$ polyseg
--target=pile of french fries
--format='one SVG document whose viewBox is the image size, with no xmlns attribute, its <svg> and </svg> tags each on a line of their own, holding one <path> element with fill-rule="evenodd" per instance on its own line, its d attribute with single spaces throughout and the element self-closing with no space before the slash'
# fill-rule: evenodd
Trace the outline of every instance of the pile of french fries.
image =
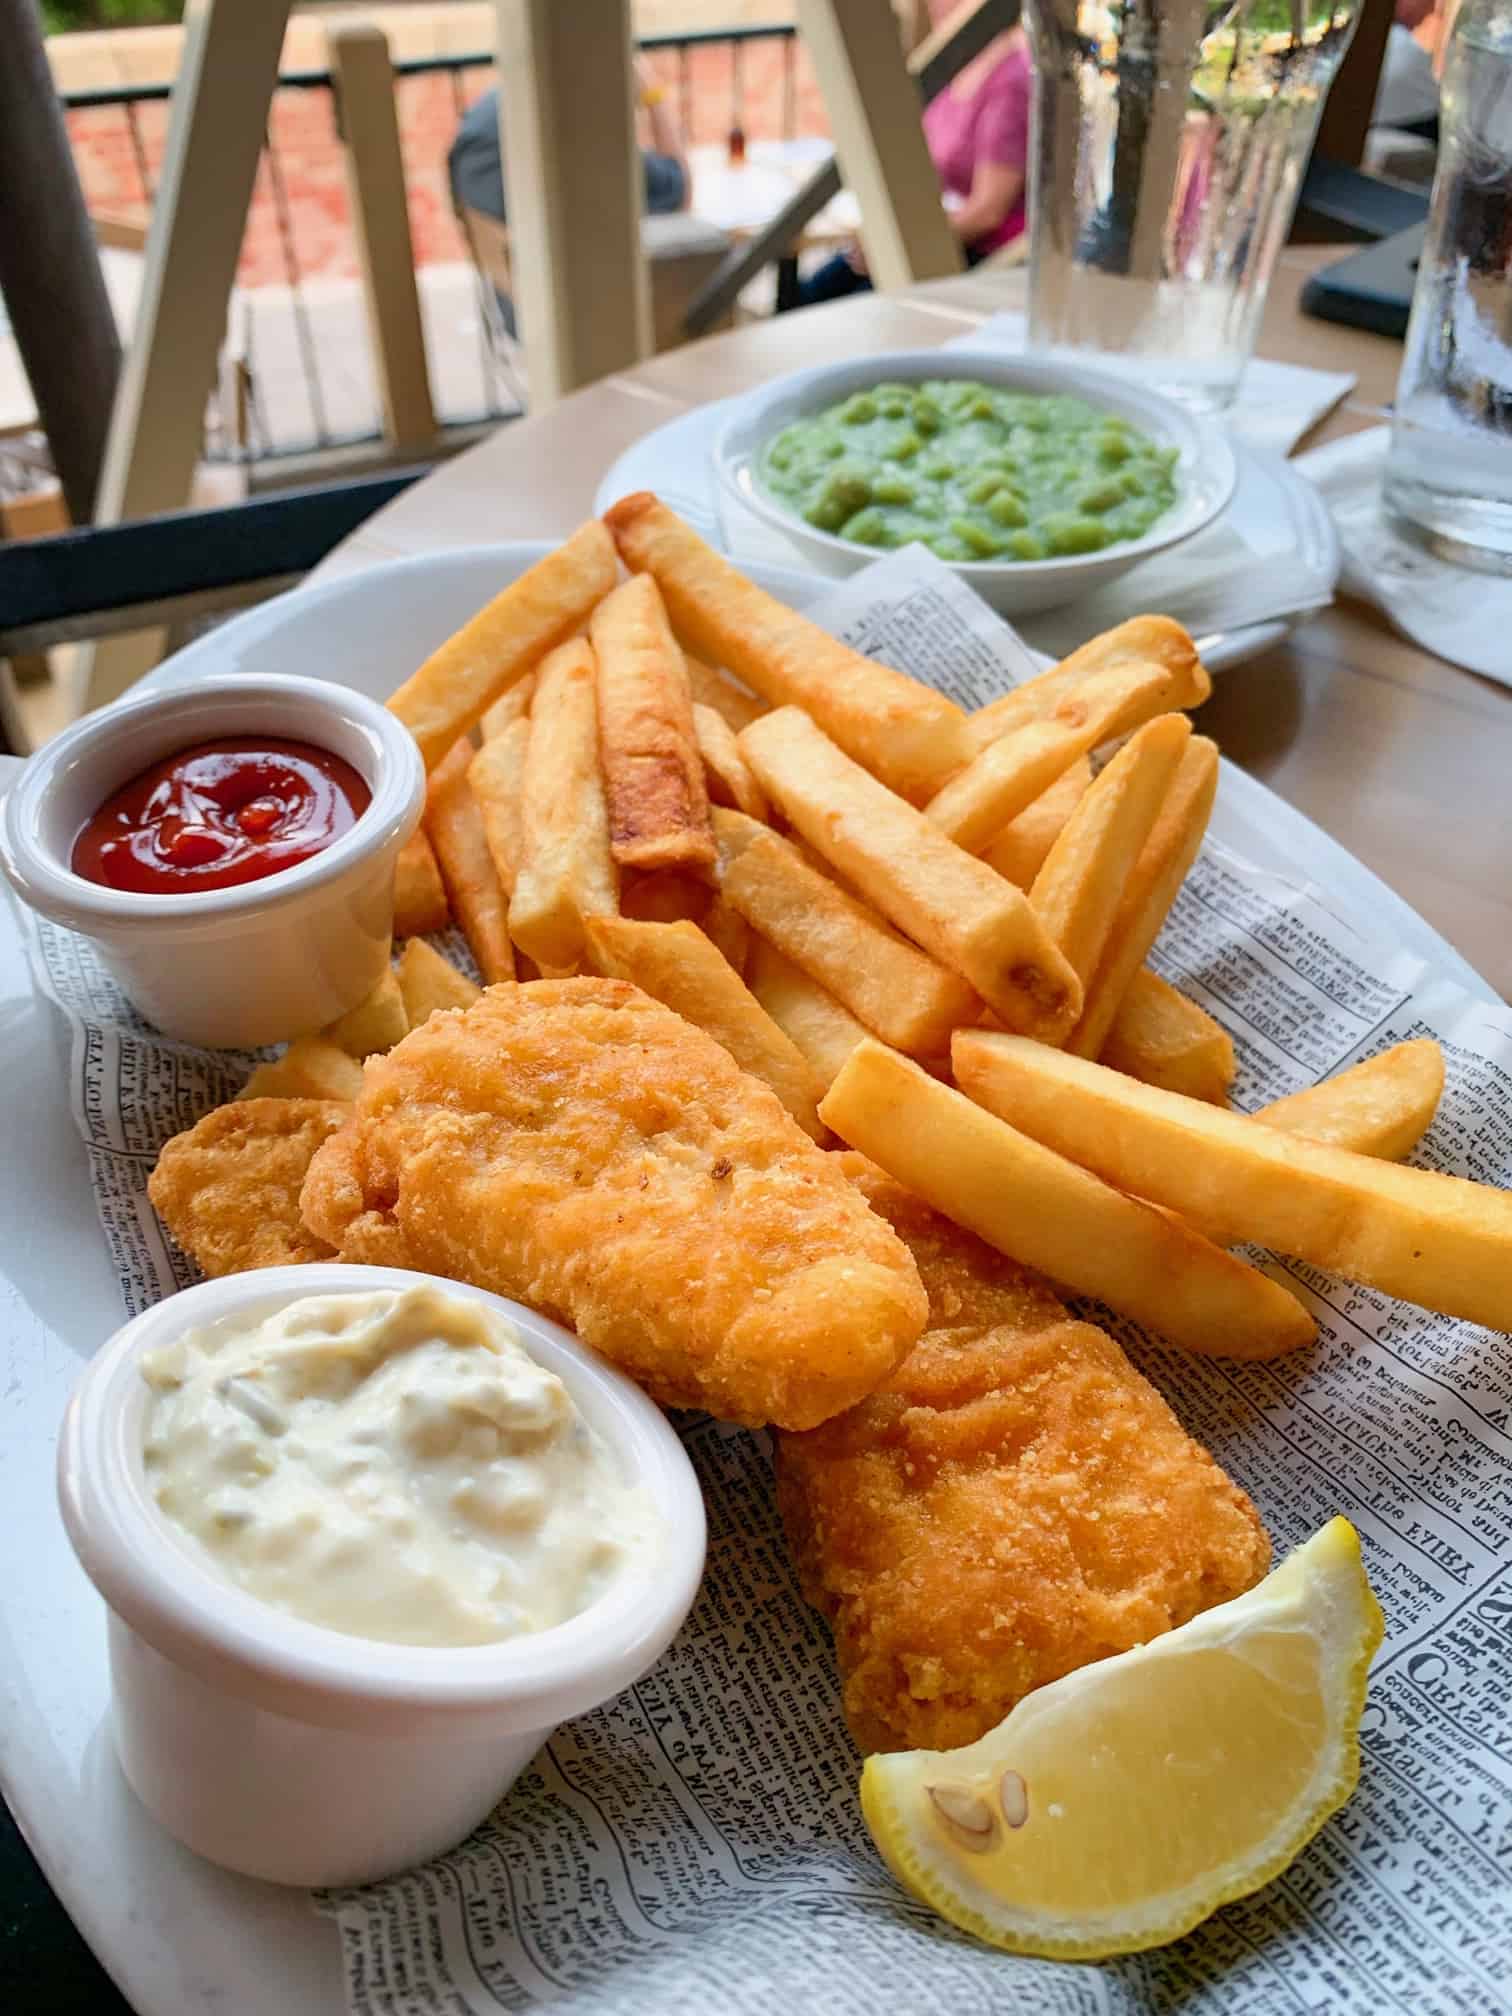
<svg viewBox="0 0 1512 2016">
<path fill-rule="evenodd" d="M 1224 1030 L 1144 963 L 1201 844 L 1218 785 L 1218 749 L 1187 718 L 1211 687 L 1187 633 L 1167 618 L 1128 621 L 976 714 L 849 648 L 753 585 L 653 496 L 628 497 L 500 594 L 408 680 L 389 704 L 414 732 L 431 774 L 426 820 L 402 859 L 396 893 L 397 968 L 353 1014 L 256 1073 L 245 1093 L 353 1098 L 363 1057 L 388 1047 L 437 1008 L 468 1004 L 477 987 L 423 940 L 455 918 L 487 983 L 585 972 L 629 980 L 718 1040 L 818 1142 L 837 1136 L 1008 1255 L 1193 1351 L 1263 1359 L 1309 1344 L 1317 1327 L 1299 1295 L 1228 1250 L 1251 1240 L 1451 1314 L 1512 1327 L 1512 1196 L 1443 1175 L 1395 1167 L 1431 1122 L 1445 1078 L 1437 1044 L 1411 1041 L 1248 1117 L 1226 1111 L 1236 1060 Z"/>
</svg>

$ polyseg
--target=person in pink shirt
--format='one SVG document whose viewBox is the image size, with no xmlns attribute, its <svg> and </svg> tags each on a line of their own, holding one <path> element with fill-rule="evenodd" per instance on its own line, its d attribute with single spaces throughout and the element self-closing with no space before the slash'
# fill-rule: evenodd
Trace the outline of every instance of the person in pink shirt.
<svg viewBox="0 0 1512 2016">
<path fill-rule="evenodd" d="M 972 265 L 1024 231 L 1032 72 L 1026 36 L 1016 28 L 994 38 L 927 107 L 923 116 L 925 138 L 946 198 L 947 219 Z M 871 287 L 862 255 L 858 245 L 836 255 L 800 285 L 800 305 L 838 298 Z M 936 27 L 958 10 L 962 0 L 930 0 L 931 19 Z"/>
</svg>

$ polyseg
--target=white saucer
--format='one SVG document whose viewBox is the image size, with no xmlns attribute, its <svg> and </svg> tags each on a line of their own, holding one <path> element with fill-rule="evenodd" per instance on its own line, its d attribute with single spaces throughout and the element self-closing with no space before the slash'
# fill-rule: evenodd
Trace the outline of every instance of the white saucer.
<svg viewBox="0 0 1512 2016">
<path fill-rule="evenodd" d="M 1239 478 L 1232 501 L 1214 525 L 1167 557 L 1157 556 L 1084 604 L 1015 619 L 1015 626 L 1030 644 L 1054 657 L 1136 610 L 1154 607 L 1185 622 L 1197 633 L 1208 669 L 1219 671 L 1253 658 L 1281 640 L 1302 617 L 1259 623 L 1228 631 L 1203 622 L 1203 584 L 1217 567 L 1241 564 L 1263 570 L 1284 569 L 1288 581 L 1304 573 L 1317 581 L 1321 600 L 1330 596 L 1341 565 L 1338 537 L 1319 493 L 1282 458 L 1235 441 Z M 608 468 L 596 491 L 594 510 L 599 513 L 630 491 L 652 490 L 714 545 L 742 564 L 814 572 L 798 548 L 719 493 L 712 456 L 713 443 L 736 400 L 701 405 L 639 439 Z M 1182 591 L 1185 582 L 1193 584 L 1190 601 Z"/>
</svg>

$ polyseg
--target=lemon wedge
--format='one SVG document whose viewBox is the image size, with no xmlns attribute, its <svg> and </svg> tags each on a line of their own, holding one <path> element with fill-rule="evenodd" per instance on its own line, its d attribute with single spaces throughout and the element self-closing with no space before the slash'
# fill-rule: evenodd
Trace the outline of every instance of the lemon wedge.
<svg viewBox="0 0 1512 2016">
<path fill-rule="evenodd" d="M 1365 1577 L 1357 1531 L 1341 1516 L 1327 1524 L 1254 1589 L 1133 1651 L 1087 1666 L 1027 1696 L 991 1733 L 961 1749 L 873 1755 L 861 1775 L 861 1804 L 870 1832 L 898 1880 L 952 1923 L 1001 1948 L 1042 1957 L 1094 1959 L 1144 1949 L 1177 1939 L 1223 1904 L 1257 1889 L 1286 1867 L 1355 1787 L 1359 1768 L 1358 1731 L 1369 1665 L 1384 1633 L 1381 1612 Z"/>
</svg>

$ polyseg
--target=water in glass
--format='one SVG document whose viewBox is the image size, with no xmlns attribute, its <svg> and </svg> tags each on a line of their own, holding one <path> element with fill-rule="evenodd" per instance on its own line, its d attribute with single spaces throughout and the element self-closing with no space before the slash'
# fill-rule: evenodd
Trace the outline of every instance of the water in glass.
<svg viewBox="0 0 1512 2016">
<path fill-rule="evenodd" d="M 1441 82 L 1439 159 L 1398 388 L 1385 491 L 1387 508 L 1447 557 L 1490 571 L 1512 573 L 1512 0 L 1463 0 L 1449 40 Z"/>
<path fill-rule="evenodd" d="M 1324 98 L 1355 27 L 1359 0 L 1233 0 L 1224 5 L 1194 0 L 1025 0 L 1035 66 L 1034 135 L 1031 158 L 1031 344 L 1056 351 L 1101 352 L 1186 404 L 1213 411 L 1231 403 L 1248 359 L 1277 252 L 1284 241 Z"/>
</svg>

